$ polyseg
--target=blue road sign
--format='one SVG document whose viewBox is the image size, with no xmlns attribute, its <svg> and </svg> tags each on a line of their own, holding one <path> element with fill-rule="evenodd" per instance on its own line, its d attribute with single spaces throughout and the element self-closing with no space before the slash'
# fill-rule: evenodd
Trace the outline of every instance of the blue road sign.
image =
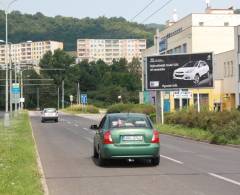
<svg viewBox="0 0 240 195">
<path fill-rule="evenodd" d="M 12 89 L 11 89 L 13 94 L 20 94 L 20 88 L 19 83 L 13 83 L 12 85 Z"/>
<path fill-rule="evenodd" d="M 87 94 L 81 94 L 81 104 L 87 104 Z"/>
</svg>

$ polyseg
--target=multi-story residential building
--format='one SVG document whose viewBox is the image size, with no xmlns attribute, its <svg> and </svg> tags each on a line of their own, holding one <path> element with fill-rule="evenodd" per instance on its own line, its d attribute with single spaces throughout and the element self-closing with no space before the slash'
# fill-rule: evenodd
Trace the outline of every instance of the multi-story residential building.
<svg viewBox="0 0 240 195">
<path fill-rule="evenodd" d="M 53 52 L 53 54 L 56 49 L 63 49 L 63 44 L 62 42 L 50 41 L 40 41 L 36 42 L 26 41 L 28 42 L 24 42 L 15 44 L 9 44 L 7 50 L 7 54 L 10 58 L 12 63 L 14 63 L 22 65 L 27 64 L 38 65 L 40 60 L 47 51 L 51 51 Z M 9 61 L 8 58 L 6 60 L 5 57 L 6 53 L 5 52 L 6 46 L 4 45 L 0 45 L 0 64 L 3 65 L 7 62 L 4 60 Z"/>
<path fill-rule="evenodd" d="M 94 61 L 101 59 L 107 63 L 110 64 L 115 58 L 115 60 L 119 60 L 121 58 L 126 58 L 127 62 L 131 62 L 134 57 L 141 59 L 142 57 L 141 52 L 146 49 L 146 40 L 144 39 L 78 39 L 77 42 L 77 58 L 78 62 L 83 60 Z"/>
<path fill-rule="evenodd" d="M 237 33 L 236 26 L 240 25 L 240 14 L 234 14 L 233 8 L 225 9 L 212 9 L 208 7 L 205 13 L 193 13 L 175 22 L 168 22 L 166 28 L 161 32 L 155 34 L 155 45 L 148 50 L 153 52 L 151 55 L 163 55 L 185 53 L 196 53 L 213 52 L 214 56 L 214 89 L 207 88 L 205 89 L 185 89 L 192 93 L 192 98 L 188 99 L 183 99 L 182 101 L 185 106 L 195 104 L 197 95 L 200 92 L 200 102 L 204 102 L 204 104 L 208 104 L 209 108 L 213 110 L 216 106 L 220 106 L 220 109 L 231 109 L 239 105 L 239 96 L 236 90 L 236 80 L 235 76 L 237 68 L 236 55 L 236 40 Z M 164 100 L 170 102 L 170 110 L 178 109 L 180 100 L 173 96 L 171 92 L 166 92 L 168 98 Z M 145 92 L 148 100 L 150 101 L 155 99 L 155 94 Z M 149 52 L 147 50 L 143 56 L 144 57 L 149 56 Z"/>
</svg>

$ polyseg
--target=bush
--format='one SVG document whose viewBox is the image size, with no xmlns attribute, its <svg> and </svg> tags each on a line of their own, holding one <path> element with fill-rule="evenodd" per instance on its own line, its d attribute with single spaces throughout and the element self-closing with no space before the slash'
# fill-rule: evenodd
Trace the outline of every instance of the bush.
<svg viewBox="0 0 240 195">
<path fill-rule="evenodd" d="M 168 114 L 165 118 L 167 119 L 165 120 L 167 124 L 178 124 L 191 128 L 199 128 L 209 132 L 212 134 L 211 141 L 211 143 L 225 144 L 234 140 L 236 140 L 240 139 L 240 112 L 236 110 L 230 111 L 232 112 L 227 111 L 223 112 L 213 112 L 205 110 L 199 113 L 195 110 L 194 109 L 190 109 Z"/>
<path fill-rule="evenodd" d="M 138 113 L 143 113 L 149 115 L 155 113 L 155 107 L 151 105 L 137 104 L 116 104 L 111 106 L 110 106 L 107 111 L 107 113 L 119 113 L 123 112 Z"/>
<path fill-rule="evenodd" d="M 95 114 L 99 113 L 99 109 L 96 107 L 92 105 L 87 105 L 83 107 L 82 105 L 75 105 L 71 106 L 65 109 L 67 111 L 78 113 L 90 113 Z"/>
</svg>

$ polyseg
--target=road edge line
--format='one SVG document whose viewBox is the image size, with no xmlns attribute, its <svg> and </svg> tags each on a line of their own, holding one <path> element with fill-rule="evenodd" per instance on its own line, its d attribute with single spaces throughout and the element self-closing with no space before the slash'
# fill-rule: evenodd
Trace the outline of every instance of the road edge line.
<svg viewBox="0 0 240 195">
<path fill-rule="evenodd" d="M 32 132 L 32 136 L 33 140 L 36 153 L 37 159 L 36 157 L 39 172 L 40 174 L 40 178 L 43 189 L 43 191 L 44 195 L 49 195 L 49 190 L 47 185 L 46 178 L 44 173 L 42 164 L 38 150 L 36 142 L 33 131 L 32 124 L 31 124 L 29 112 L 28 111 L 29 123 L 29 124 L 31 128 Z"/>
<path fill-rule="evenodd" d="M 224 177 L 223 176 L 208 172 L 209 175 L 216 178 L 220 179 L 233 184 L 240 186 L 240 182 L 238 182 L 234 180 Z"/>
</svg>

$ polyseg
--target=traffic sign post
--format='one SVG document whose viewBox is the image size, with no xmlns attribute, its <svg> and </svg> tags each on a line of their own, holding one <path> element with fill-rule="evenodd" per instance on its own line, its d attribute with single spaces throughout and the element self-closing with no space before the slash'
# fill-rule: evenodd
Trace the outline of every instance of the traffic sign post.
<svg viewBox="0 0 240 195">
<path fill-rule="evenodd" d="M 84 108 L 87 103 L 87 94 L 81 94 L 81 102 L 83 110 L 84 110 Z"/>
<path fill-rule="evenodd" d="M 70 102 L 72 107 L 73 98 L 73 95 L 68 96 L 70 97 Z"/>
<path fill-rule="evenodd" d="M 87 103 L 87 94 L 81 94 L 81 104 L 86 105 Z"/>
</svg>

